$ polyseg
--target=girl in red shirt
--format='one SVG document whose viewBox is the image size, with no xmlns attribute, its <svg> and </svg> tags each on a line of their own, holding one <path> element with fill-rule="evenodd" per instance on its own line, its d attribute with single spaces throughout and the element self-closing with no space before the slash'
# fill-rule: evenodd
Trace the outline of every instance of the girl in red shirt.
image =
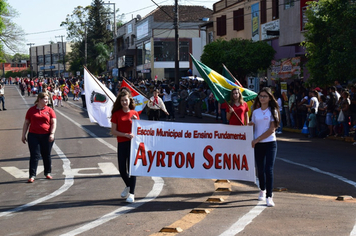
<svg viewBox="0 0 356 236">
<path fill-rule="evenodd" d="M 27 141 L 28 143 L 30 154 L 29 183 L 33 183 L 35 179 L 37 170 L 38 162 L 42 157 L 44 166 L 44 173 L 47 179 L 52 179 L 51 172 L 51 150 L 53 145 L 54 139 L 54 135 L 56 128 L 56 115 L 53 109 L 47 106 L 48 100 L 48 94 L 44 92 L 38 93 L 38 95 L 34 105 L 27 111 L 23 127 L 22 136 L 22 141 L 25 145 Z M 29 131 L 27 137 L 26 136 L 27 131 Z"/>
<path fill-rule="evenodd" d="M 227 120 L 229 120 L 229 124 L 232 125 L 244 125 L 248 123 L 249 123 L 249 118 L 248 113 L 249 109 L 247 104 L 248 103 L 244 102 L 243 97 L 239 88 L 233 88 L 231 92 L 230 106 L 229 106 L 227 114 Z"/>
<path fill-rule="evenodd" d="M 136 176 L 130 176 L 128 175 L 130 163 L 130 151 L 131 139 L 134 137 L 131 131 L 132 127 L 132 119 L 139 119 L 139 115 L 135 110 L 135 104 L 133 99 L 131 93 L 126 90 L 122 90 L 119 94 L 113 106 L 112 113 L 111 121 L 112 125 L 111 130 L 112 135 L 116 136 L 118 144 L 118 163 L 120 175 L 124 182 L 126 186 L 124 190 L 121 194 L 121 197 L 126 198 L 126 202 L 130 203 L 134 202 L 134 193 L 136 182 Z"/>
</svg>

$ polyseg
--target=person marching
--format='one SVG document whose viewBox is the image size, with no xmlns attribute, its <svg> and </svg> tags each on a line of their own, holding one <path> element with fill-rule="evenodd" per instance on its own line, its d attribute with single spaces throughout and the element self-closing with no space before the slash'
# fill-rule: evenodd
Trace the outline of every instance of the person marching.
<svg viewBox="0 0 356 236">
<path fill-rule="evenodd" d="M 152 96 L 147 104 L 150 109 L 149 116 L 149 120 L 154 120 L 158 121 L 160 117 L 160 110 L 162 109 L 168 117 L 169 114 L 168 111 L 167 111 L 163 101 L 158 95 L 159 95 L 159 90 L 157 89 L 156 88 L 153 92 L 153 96 Z"/>
<path fill-rule="evenodd" d="M 38 93 L 38 95 L 34 105 L 27 111 L 23 127 L 22 136 L 22 141 L 25 145 L 27 141 L 30 152 L 30 158 L 29 177 L 28 182 L 33 183 L 35 179 L 37 170 L 38 164 L 39 159 L 43 158 L 44 168 L 44 174 L 47 179 L 52 179 L 51 172 L 51 151 L 54 141 L 54 133 L 55 135 L 57 121 L 56 120 L 56 115 L 53 109 L 47 106 L 49 98 L 48 94 L 44 92 Z"/>
<path fill-rule="evenodd" d="M 122 193 L 121 192 L 121 197 L 126 198 L 126 202 L 133 203 L 134 201 L 134 194 L 136 183 L 136 176 L 129 176 L 130 158 L 130 152 L 131 140 L 134 136 L 132 133 L 132 119 L 139 119 L 139 115 L 135 109 L 135 104 L 131 93 L 126 90 L 121 90 L 118 95 L 116 100 L 113 106 L 112 113 L 111 121 L 112 125 L 111 130 L 112 135 L 117 137 L 118 146 L 117 150 L 119 171 L 120 175 L 124 182 L 126 186 Z"/>
<path fill-rule="evenodd" d="M 280 114 L 278 104 L 272 93 L 270 88 L 264 87 L 258 94 L 254 103 L 251 121 L 248 125 L 254 125 L 254 138 L 252 141 L 252 148 L 254 148 L 255 158 L 257 167 L 260 191 L 258 199 L 260 201 L 266 200 L 267 206 L 271 207 L 275 206 L 272 193 L 273 187 L 273 172 L 277 149 L 276 135 L 275 131 L 279 124 L 280 120 Z"/>
<path fill-rule="evenodd" d="M 248 103 L 244 102 L 243 97 L 239 88 L 233 88 L 231 92 L 230 103 L 229 110 L 226 114 L 230 125 L 244 125 L 249 123 L 249 118 L 248 113 L 249 109 L 247 104 Z"/>
</svg>

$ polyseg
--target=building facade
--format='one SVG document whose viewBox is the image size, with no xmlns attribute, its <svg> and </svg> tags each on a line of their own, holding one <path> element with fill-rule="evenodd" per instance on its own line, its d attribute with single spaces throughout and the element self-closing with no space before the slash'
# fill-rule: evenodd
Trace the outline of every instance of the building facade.
<svg viewBox="0 0 356 236">
<path fill-rule="evenodd" d="M 222 39 L 229 40 L 233 38 L 238 38 L 256 41 L 263 40 L 273 47 L 276 52 L 274 59 L 271 63 L 271 67 L 267 70 L 265 74 L 260 74 L 260 79 L 267 77 L 270 83 L 274 80 L 284 80 L 302 78 L 307 78 L 308 74 L 305 65 L 306 60 L 304 48 L 299 45 L 304 40 L 303 33 L 305 21 L 305 17 L 303 13 L 305 10 L 306 0 L 299 1 L 287 0 L 274 0 L 270 1 L 264 0 L 255 1 L 245 0 L 232 1 L 228 0 L 221 0 L 213 5 L 214 39 Z"/>
<path fill-rule="evenodd" d="M 119 29 L 117 34 L 119 66 L 119 76 L 127 78 L 158 79 L 169 79 L 174 80 L 175 74 L 175 32 L 173 20 L 174 18 L 174 6 L 161 6 L 143 18 L 139 16 L 127 23 Z M 204 18 L 209 18 L 213 15 L 211 10 L 201 6 L 179 6 L 178 14 L 179 24 L 179 67 L 181 76 L 186 76 L 189 69 L 193 69 L 190 59 L 190 53 L 199 58 L 206 43 L 206 31 L 200 28 Z"/>
<path fill-rule="evenodd" d="M 29 49 L 30 53 L 30 63 L 32 66 L 34 76 L 39 77 L 56 77 L 61 76 L 68 77 L 72 76 L 71 73 L 67 72 L 69 68 L 69 64 L 65 58 L 68 53 L 71 52 L 71 48 L 70 43 L 66 42 L 60 42 L 44 45 L 38 46 L 34 46 Z"/>
</svg>

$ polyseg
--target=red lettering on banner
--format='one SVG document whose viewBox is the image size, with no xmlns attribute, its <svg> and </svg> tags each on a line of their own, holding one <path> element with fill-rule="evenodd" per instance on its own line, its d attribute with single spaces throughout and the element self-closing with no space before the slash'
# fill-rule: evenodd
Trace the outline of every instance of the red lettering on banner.
<svg viewBox="0 0 356 236">
<path fill-rule="evenodd" d="M 166 153 L 168 157 L 168 167 L 171 167 L 172 165 L 172 157 L 174 154 L 174 152 L 171 152 L 170 151 L 166 152 Z"/>
<path fill-rule="evenodd" d="M 162 151 L 158 151 L 157 154 L 156 166 L 158 167 L 160 166 L 165 167 L 165 163 L 164 161 L 165 157 L 165 153 Z"/>
<path fill-rule="evenodd" d="M 241 165 L 241 169 L 244 169 L 248 171 L 249 169 L 246 155 L 243 155 Z"/>
<path fill-rule="evenodd" d="M 233 154 L 233 169 L 235 169 L 235 166 L 237 170 L 240 170 L 240 155 L 236 156 L 236 154 Z"/>
<path fill-rule="evenodd" d="M 178 152 L 175 157 L 175 164 L 178 168 L 182 168 L 184 165 L 185 161 L 185 157 L 183 153 L 182 152 Z"/>
<path fill-rule="evenodd" d="M 189 153 L 189 152 L 185 154 L 182 152 L 178 152 L 176 155 L 175 152 L 169 151 L 166 152 L 162 151 L 153 151 L 153 153 L 150 149 L 147 153 L 149 161 L 149 167 L 147 172 L 150 172 L 153 163 L 154 163 L 156 157 L 156 166 L 159 167 L 165 167 L 166 165 L 166 161 L 165 159 L 167 155 L 168 161 L 168 167 L 172 167 L 173 163 L 173 157 L 174 159 L 174 163 L 177 168 L 182 168 L 185 164 L 186 168 L 191 167 L 192 169 L 194 168 L 195 154 L 196 153 Z M 134 165 L 137 165 L 138 161 L 141 160 L 143 166 L 147 166 L 147 161 L 145 147 L 144 143 L 140 143 L 136 154 Z"/>
<path fill-rule="evenodd" d="M 217 169 L 221 169 L 222 168 L 220 164 L 221 163 L 221 159 L 219 158 L 223 155 L 221 153 L 217 153 L 215 156 L 215 168 Z"/>
<path fill-rule="evenodd" d="M 242 156 L 242 160 L 240 162 L 240 154 L 236 155 L 237 154 L 232 154 L 232 161 L 231 158 L 231 154 L 224 153 L 224 154 L 220 153 L 216 153 L 215 156 L 214 156 L 209 153 L 213 151 L 213 147 L 209 145 L 204 148 L 203 153 L 204 158 L 207 160 L 207 163 L 204 163 L 203 166 L 206 169 L 210 169 L 213 165 L 215 163 L 214 167 L 216 168 L 214 169 L 231 169 L 231 167 L 234 169 L 240 170 L 240 166 L 242 171 L 242 169 L 244 169 L 248 171 L 249 170 L 247 158 L 245 154 Z M 223 156 L 223 160 L 221 160 L 221 156 Z M 223 166 L 221 166 L 221 162 L 223 162 Z"/>
<path fill-rule="evenodd" d="M 209 145 L 205 147 L 203 151 L 203 155 L 204 157 L 208 162 L 208 164 L 204 163 L 203 166 L 205 169 L 209 169 L 213 166 L 213 162 L 214 160 L 212 156 L 208 153 L 208 151 L 212 151 L 213 150 L 212 146 Z"/>
<path fill-rule="evenodd" d="M 152 155 L 152 151 L 148 151 L 148 154 L 150 163 L 148 171 L 149 172 L 153 163 L 156 152 L 155 150 Z"/>
<path fill-rule="evenodd" d="M 136 165 L 138 160 L 141 159 L 142 161 L 142 165 L 145 166 L 147 165 L 146 155 L 144 143 L 140 143 L 138 148 L 136 156 L 135 163 L 134 165 Z"/>
<path fill-rule="evenodd" d="M 231 154 L 227 154 L 225 153 L 223 158 L 224 160 L 224 164 L 223 168 L 226 169 L 226 166 L 230 171 L 231 167 Z"/>
</svg>

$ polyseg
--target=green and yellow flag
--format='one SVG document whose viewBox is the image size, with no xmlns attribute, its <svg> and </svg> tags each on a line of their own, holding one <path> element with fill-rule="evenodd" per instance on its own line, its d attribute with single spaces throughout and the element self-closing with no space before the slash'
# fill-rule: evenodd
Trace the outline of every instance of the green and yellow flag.
<svg viewBox="0 0 356 236">
<path fill-rule="evenodd" d="M 236 87 L 241 91 L 243 97 L 245 102 L 248 102 L 249 107 L 257 95 L 255 92 L 244 88 L 237 85 L 233 82 L 221 75 L 204 64 L 198 61 L 190 54 L 190 55 L 195 66 L 204 80 L 208 85 L 215 97 L 219 103 L 223 103 L 226 101 L 228 102 L 230 99 L 231 90 Z"/>
</svg>

